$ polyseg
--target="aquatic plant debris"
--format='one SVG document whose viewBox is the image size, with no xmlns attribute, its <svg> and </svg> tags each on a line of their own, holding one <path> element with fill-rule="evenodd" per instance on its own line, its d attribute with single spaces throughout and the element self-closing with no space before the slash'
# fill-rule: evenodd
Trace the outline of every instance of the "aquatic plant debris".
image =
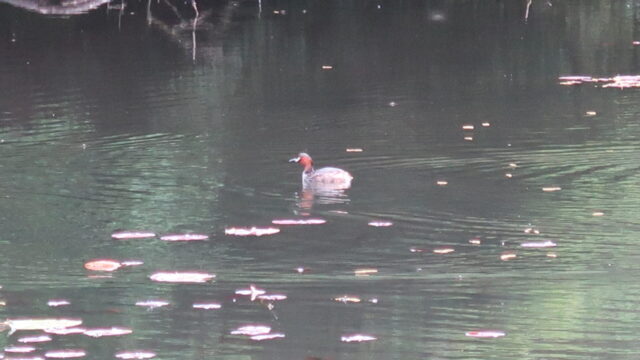
<svg viewBox="0 0 640 360">
<path fill-rule="evenodd" d="M 93 271 L 103 271 L 110 272 L 119 269 L 122 265 L 120 262 L 112 259 L 95 259 L 97 260 L 92 260 L 84 264 L 85 269 Z"/>
<path fill-rule="evenodd" d="M 310 218 L 308 219 L 276 219 L 272 220 L 272 224 L 277 225 L 316 225 L 325 224 L 327 220 L 316 218 Z"/>
<path fill-rule="evenodd" d="M 132 360 L 137 360 L 150 359 L 156 357 L 156 353 L 149 351 L 141 350 L 138 350 L 134 351 L 122 351 L 115 354 L 115 357 L 119 359 Z"/>
<path fill-rule="evenodd" d="M 171 242 L 188 241 L 204 241 L 209 239 L 209 236 L 204 234 L 197 234 L 187 233 L 185 234 L 172 234 L 164 235 L 160 237 L 160 240 L 165 241 Z"/>
<path fill-rule="evenodd" d="M 592 83 L 602 88 L 617 88 L 621 89 L 630 88 L 636 88 L 640 87 L 640 75 L 619 75 L 611 77 L 594 77 L 582 75 L 567 75 L 558 77 L 560 85 L 572 86 L 573 85 L 579 85 L 585 83 Z"/>
<path fill-rule="evenodd" d="M 84 331 L 85 335 L 96 338 L 106 336 L 118 336 L 130 334 L 133 332 L 132 329 L 120 327 L 113 327 L 109 328 L 100 328 L 88 329 Z"/>
<path fill-rule="evenodd" d="M 50 358 L 77 358 L 86 356 L 86 351 L 81 349 L 61 349 L 57 350 L 52 350 L 48 351 L 45 353 L 45 357 Z"/>
<path fill-rule="evenodd" d="M 257 227 L 245 228 L 238 228 L 233 227 L 225 229 L 225 235 L 244 236 L 260 236 L 271 235 L 276 234 L 280 232 L 279 228 L 270 227 L 262 228 Z"/>
<path fill-rule="evenodd" d="M 180 283 L 204 283 L 211 280 L 215 278 L 215 274 L 204 273 L 198 272 L 158 272 L 153 274 L 149 278 L 153 281 L 159 282 Z"/>
<path fill-rule="evenodd" d="M 366 342 L 373 341 L 377 340 L 377 337 L 371 335 L 365 334 L 349 334 L 341 336 L 341 341 L 344 342 L 350 343 L 351 342 Z"/>
<path fill-rule="evenodd" d="M 506 333 L 502 331 L 492 330 L 478 330 L 476 331 L 470 331 L 465 333 L 465 336 L 477 338 L 495 338 L 502 337 L 506 335 Z"/>
<path fill-rule="evenodd" d="M 118 231 L 111 234 L 112 238 L 120 240 L 131 239 L 136 239 L 153 238 L 157 236 L 154 232 L 146 231 L 126 230 Z"/>
</svg>

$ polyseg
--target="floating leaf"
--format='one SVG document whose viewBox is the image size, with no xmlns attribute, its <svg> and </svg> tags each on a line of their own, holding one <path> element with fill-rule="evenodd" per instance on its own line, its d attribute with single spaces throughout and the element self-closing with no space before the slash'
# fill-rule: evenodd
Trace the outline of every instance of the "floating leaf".
<svg viewBox="0 0 640 360">
<path fill-rule="evenodd" d="M 172 234 L 161 236 L 161 240 L 170 242 L 185 241 L 201 241 L 208 240 L 210 236 L 203 234 L 194 234 L 188 233 L 186 234 Z"/>
<path fill-rule="evenodd" d="M 368 276 L 374 274 L 378 272 L 378 270 L 374 268 L 360 268 L 354 270 L 354 274 L 357 276 Z"/>
<path fill-rule="evenodd" d="M 389 221 L 371 221 L 367 224 L 370 226 L 375 227 L 389 227 L 393 225 L 393 222 Z"/>
<path fill-rule="evenodd" d="M 542 191 L 547 192 L 553 192 L 560 191 L 561 189 L 561 187 L 557 186 L 551 186 L 547 187 L 544 187 L 543 186 Z"/>
<path fill-rule="evenodd" d="M 140 350 L 136 351 L 122 351 L 115 354 L 115 357 L 119 359 L 131 360 L 135 360 L 150 359 L 156 357 L 156 353 L 149 351 L 143 351 Z"/>
<path fill-rule="evenodd" d="M 70 302 L 68 300 L 62 299 L 52 299 L 47 302 L 48 307 L 49 306 L 52 307 L 65 306 L 70 305 Z"/>
<path fill-rule="evenodd" d="M 257 324 L 253 325 L 245 325 L 238 328 L 230 332 L 233 335 L 245 335 L 250 336 L 261 335 L 270 333 L 271 327 L 264 325 Z"/>
<path fill-rule="evenodd" d="M 526 242 L 521 244 L 521 247 L 530 248 L 541 248 L 554 247 L 558 245 L 554 242 L 549 240 L 545 241 L 535 242 Z"/>
<path fill-rule="evenodd" d="M 451 253 L 455 251 L 455 249 L 451 247 L 440 247 L 433 250 L 433 253 L 438 254 L 446 254 Z"/>
<path fill-rule="evenodd" d="M 345 335 L 341 336 L 341 341 L 349 343 L 350 342 L 364 342 L 373 341 L 377 340 L 377 337 L 371 335 L 363 334 L 347 334 L 349 335 Z"/>
<path fill-rule="evenodd" d="M 166 306 L 170 304 L 168 301 L 162 300 L 147 300 L 145 301 L 139 301 L 134 304 L 137 306 L 152 308 L 156 308 Z"/>
<path fill-rule="evenodd" d="M 151 238 L 156 237 L 156 234 L 152 232 L 148 231 L 118 231 L 111 234 L 112 238 L 120 240 L 131 239 L 136 239 Z"/>
<path fill-rule="evenodd" d="M 234 227 L 225 229 L 225 235 L 244 236 L 257 236 L 272 235 L 280 232 L 279 228 L 268 227 L 264 228 L 253 227 L 249 228 L 235 228 Z"/>
<path fill-rule="evenodd" d="M 234 294 L 246 296 L 250 296 L 251 297 L 251 301 L 255 300 L 257 297 L 266 293 L 267 292 L 263 289 L 258 288 L 254 285 L 250 285 L 250 286 L 251 287 L 247 288 L 236 289 Z"/>
<path fill-rule="evenodd" d="M 144 264 L 144 262 L 140 260 L 127 260 L 121 262 L 121 266 L 131 267 L 134 266 L 139 266 Z"/>
<path fill-rule="evenodd" d="M 32 346 L 9 346 L 4 348 L 4 352 L 11 353 L 29 353 L 35 351 L 36 348 Z"/>
<path fill-rule="evenodd" d="M 516 258 L 517 256 L 518 255 L 514 252 L 510 251 L 508 252 L 504 252 L 500 255 L 500 259 L 503 261 L 508 261 Z"/>
<path fill-rule="evenodd" d="M 149 351 L 143 351 L 137 350 L 139 351 L 125 351 L 119 352 L 115 354 L 115 357 L 119 359 L 131 360 L 135 360 L 150 359 L 155 357 L 157 355 L 153 352 Z"/>
<path fill-rule="evenodd" d="M 130 334 L 132 333 L 132 330 L 128 328 L 116 327 L 109 328 L 100 328 L 88 329 L 84 331 L 85 335 L 98 338 L 98 337 L 109 336 L 118 336 Z"/>
<path fill-rule="evenodd" d="M 114 271 L 120 268 L 122 265 L 121 263 L 115 260 L 109 259 L 100 259 L 94 260 L 88 262 L 84 264 L 85 269 L 93 271 L 108 271 L 106 272 Z"/>
<path fill-rule="evenodd" d="M 84 334 L 84 333 L 87 329 L 80 327 L 72 327 L 68 328 L 48 328 L 43 330 L 47 333 L 58 335 L 65 335 L 80 334 Z"/>
<path fill-rule="evenodd" d="M 219 309 L 223 306 L 219 303 L 194 303 L 192 307 L 196 309 L 201 309 L 208 310 L 215 309 Z"/>
<path fill-rule="evenodd" d="M 48 351 L 45 353 L 45 357 L 50 358 L 76 358 L 83 357 L 87 354 L 84 350 L 80 349 L 61 349 L 59 350 L 52 350 Z"/>
<path fill-rule="evenodd" d="M 158 272 L 151 275 L 150 278 L 153 281 L 160 282 L 183 283 L 203 283 L 213 279 L 215 276 L 214 274 L 195 272 Z"/>
<path fill-rule="evenodd" d="M 21 343 L 33 343 L 48 342 L 52 340 L 51 336 L 45 335 L 39 335 L 35 336 L 27 336 L 19 338 L 17 341 Z"/>
<path fill-rule="evenodd" d="M 346 303 L 357 303 L 361 302 L 361 299 L 358 297 L 356 296 L 344 295 L 343 296 L 334 298 L 335 301 Z"/>
<path fill-rule="evenodd" d="M 264 334 L 254 335 L 250 337 L 251 340 L 258 341 L 269 340 L 282 338 L 286 337 L 284 333 L 267 333 L 269 334 Z"/>
<path fill-rule="evenodd" d="M 308 219 L 276 219 L 271 221 L 275 225 L 314 225 L 325 224 L 327 220 L 315 218 L 312 218 Z"/>
<path fill-rule="evenodd" d="M 488 330 L 480 330 L 478 331 L 470 331 L 465 333 L 465 336 L 477 338 L 493 338 L 502 337 L 506 335 L 506 333 L 502 331 Z"/>
<path fill-rule="evenodd" d="M 11 328 L 11 332 L 19 330 L 35 330 L 58 329 L 74 327 L 82 324 L 82 319 L 60 318 L 22 318 L 20 319 L 8 319 L 3 323 Z"/>
<path fill-rule="evenodd" d="M 287 299 L 287 296 L 283 294 L 263 294 L 256 297 L 260 300 L 269 301 L 279 301 Z"/>
</svg>

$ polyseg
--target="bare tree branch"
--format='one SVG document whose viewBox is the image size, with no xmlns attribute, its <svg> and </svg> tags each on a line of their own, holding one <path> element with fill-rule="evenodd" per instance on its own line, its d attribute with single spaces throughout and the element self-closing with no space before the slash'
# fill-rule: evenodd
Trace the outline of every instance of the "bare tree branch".
<svg viewBox="0 0 640 360">
<path fill-rule="evenodd" d="M 0 0 L 2 2 L 30 11 L 42 14 L 51 15 L 74 15 L 83 14 L 110 2 L 112 0 L 64 0 L 58 1 L 36 0 Z"/>
</svg>

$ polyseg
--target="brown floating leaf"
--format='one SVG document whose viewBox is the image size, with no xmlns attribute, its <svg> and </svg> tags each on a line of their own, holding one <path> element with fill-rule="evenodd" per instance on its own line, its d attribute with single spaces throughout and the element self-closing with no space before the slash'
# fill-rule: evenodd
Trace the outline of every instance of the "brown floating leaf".
<svg viewBox="0 0 640 360">
<path fill-rule="evenodd" d="M 455 249 L 451 247 L 440 247 L 433 250 L 433 253 L 438 254 L 446 254 L 451 253 L 455 251 Z"/>
<path fill-rule="evenodd" d="M 516 252 L 504 252 L 500 255 L 500 259 L 503 261 L 508 261 L 516 258 L 517 256 Z"/>
<path fill-rule="evenodd" d="M 114 271 L 118 269 L 122 266 L 120 262 L 115 260 L 109 259 L 100 259 L 94 260 L 88 262 L 83 265 L 87 270 L 98 271 L 108 271 L 106 272 Z"/>
</svg>

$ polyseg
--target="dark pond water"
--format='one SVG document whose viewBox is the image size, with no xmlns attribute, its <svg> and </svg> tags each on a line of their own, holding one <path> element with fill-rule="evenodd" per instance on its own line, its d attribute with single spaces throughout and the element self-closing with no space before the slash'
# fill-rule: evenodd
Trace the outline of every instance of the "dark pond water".
<svg viewBox="0 0 640 360">
<path fill-rule="evenodd" d="M 53 341 L 36 345 L 36 354 L 59 348 L 83 348 L 90 359 L 109 359 L 122 350 L 148 349 L 163 359 L 635 359 L 640 351 L 640 282 L 640 89 L 603 88 L 596 83 L 571 86 L 559 85 L 559 75 L 610 76 L 640 73 L 636 1 L 535 1 L 528 23 L 523 22 L 524 4 L 502 1 L 270 1 L 215 4 L 203 17 L 196 33 L 172 20 L 166 5 L 153 3 L 151 20 L 144 4 L 69 18 L 51 18 L 0 5 L 0 276 L 1 318 L 81 318 L 87 328 L 118 326 L 133 329 L 133 334 L 99 338 L 53 335 Z M 313 155 L 316 164 L 347 168 L 355 177 L 352 187 L 342 194 L 302 191 L 299 166 L 286 161 L 303 150 Z M 260 237 L 225 236 L 227 227 L 271 226 L 272 219 L 309 217 L 327 220 L 324 225 L 280 226 L 280 234 Z M 209 241 L 176 243 L 152 239 L 114 240 L 110 235 L 118 229 L 150 230 L 158 234 L 194 232 L 210 235 Z M 156 283 L 148 277 L 158 271 L 197 271 L 217 274 L 215 281 L 202 284 Z M 143 265 L 108 273 L 86 271 L 84 263 L 99 258 L 144 261 Z M 264 324 L 286 337 L 259 342 L 230 333 L 245 324 Z M 251 284 L 288 298 L 273 303 L 234 294 Z M 21 330 L 0 338 L 0 346 L 16 345 L 20 337 L 41 332 Z M 490 329 L 507 334 L 497 338 L 473 338 L 465 333 Z M 346 334 L 367 334 L 378 340 L 360 343 L 340 341 Z M 170 305 L 151 309 L 134 305 L 147 300 L 166 300 Z M 220 310 L 193 309 L 196 302 L 219 302 Z M 550 248 L 522 248 L 523 242 L 557 244 Z M 391 221 L 391 227 L 368 227 L 369 221 Z M 48 306 L 50 299 L 65 299 L 69 306 Z M 361 299 L 360 303 L 333 300 L 346 295 Z M 361 268 L 378 270 L 369 276 L 354 275 Z M 432 252 L 443 247 L 456 250 L 446 254 Z M 190 20 L 188 9 L 176 9 Z"/>
</svg>

